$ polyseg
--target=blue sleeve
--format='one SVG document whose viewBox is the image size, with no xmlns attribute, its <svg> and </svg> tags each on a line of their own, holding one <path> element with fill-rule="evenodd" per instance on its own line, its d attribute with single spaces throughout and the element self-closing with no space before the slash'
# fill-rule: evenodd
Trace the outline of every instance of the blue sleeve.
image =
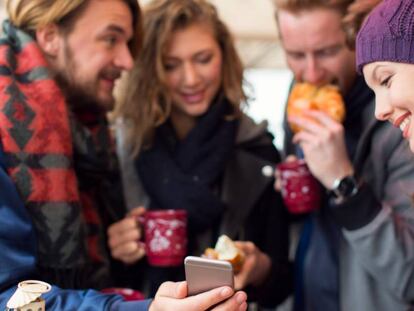
<svg viewBox="0 0 414 311">
<path fill-rule="evenodd" d="M 23 203 L 20 198 L 12 181 L 5 170 L 4 159 L 4 155 L 0 143 L 0 262 L 0 310 L 5 310 L 7 302 L 15 291 L 17 283 L 23 280 L 31 279 L 36 271 L 36 239 L 34 229 L 29 215 Z M 67 290 L 61 289 L 52 285 L 52 290 L 44 295 L 46 302 L 46 309 L 51 310 L 55 310 L 100 311 L 104 310 L 111 311 L 125 311 L 134 310 L 143 311 L 148 309 L 150 301 L 124 302 L 121 296 L 103 294 L 93 290 Z"/>
<path fill-rule="evenodd" d="M 31 276 L 35 270 L 35 264 L 36 244 L 35 235 L 29 215 L 27 211 L 19 197 L 16 189 L 10 178 L 5 171 L 3 154 L 0 145 L 0 246 L 1 250 L 0 255 L 0 291 L 15 284 L 23 278 Z"/>
<path fill-rule="evenodd" d="M 118 302 L 113 305 L 111 311 L 147 311 L 152 301 L 153 300 L 144 300 L 140 301 L 127 301 L 129 302 L 124 301 Z"/>
<path fill-rule="evenodd" d="M 120 295 L 107 294 L 103 294 L 94 290 L 66 290 L 56 287 L 52 287 L 52 291 L 41 296 L 46 300 L 46 310 L 53 310 L 70 311 L 74 310 L 79 311 L 147 311 L 152 300 L 133 301 L 125 302 Z M 13 287 L 0 293 L 0 310 L 6 310 L 6 303 L 16 290 L 15 285 Z"/>
</svg>

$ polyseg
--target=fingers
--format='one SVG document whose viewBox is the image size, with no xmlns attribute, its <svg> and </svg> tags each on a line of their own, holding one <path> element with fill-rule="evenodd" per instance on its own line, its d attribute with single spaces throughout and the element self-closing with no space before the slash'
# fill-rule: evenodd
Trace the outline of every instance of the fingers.
<svg viewBox="0 0 414 311">
<path fill-rule="evenodd" d="M 253 242 L 246 242 L 236 241 L 236 246 L 242 250 L 245 255 L 245 259 L 242 267 L 240 272 L 235 276 L 235 289 L 242 289 L 248 285 L 260 285 L 266 278 L 271 268 L 271 260 L 269 256 L 265 253 L 260 250 Z"/>
<path fill-rule="evenodd" d="M 279 192 L 282 190 L 281 175 L 280 171 L 276 167 L 274 175 L 275 180 L 274 183 L 274 187 L 275 191 Z M 285 162 L 293 162 L 297 160 L 298 158 L 294 155 L 288 155 L 285 160 Z"/>
<path fill-rule="evenodd" d="M 146 208 L 141 206 L 139 207 L 137 207 L 131 210 L 128 214 L 130 216 L 141 216 L 146 212 Z"/>
<path fill-rule="evenodd" d="M 302 129 L 302 131 L 308 132 L 318 136 L 322 130 L 329 129 L 333 130 L 338 127 L 340 123 L 331 118 L 329 115 L 321 111 L 311 110 L 306 110 L 303 114 L 303 116 L 297 116 L 289 117 L 289 122 L 293 123 Z"/>
<path fill-rule="evenodd" d="M 287 156 L 285 161 L 288 162 L 293 162 L 297 160 L 298 158 L 294 155 L 289 155 Z"/>
<path fill-rule="evenodd" d="M 186 286 L 186 282 L 166 282 L 165 282 L 161 284 L 157 292 L 155 297 L 162 296 L 173 298 L 178 298 L 177 295 L 180 294 L 180 289 L 179 289 L 182 283 Z"/>
<path fill-rule="evenodd" d="M 221 303 L 232 296 L 234 292 L 230 287 L 221 287 L 193 296 L 184 298 L 182 295 L 187 293 L 187 286 L 185 282 L 176 283 L 170 282 L 165 282 L 160 287 L 150 307 L 150 311 L 175 310 L 180 310 L 199 311 L 206 310 L 217 304 Z M 246 299 L 244 292 L 243 294 L 238 294 L 239 299 L 234 299 L 229 303 L 224 303 L 224 308 L 219 310 L 239 310 L 238 308 Z"/>
<path fill-rule="evenodd" d="M 129 243 L 126 243 L 118 247 L 111 249 L 111 253 L 112 257 L 121 261 L 125 263 L 126 264 L 132 264 L 136 262 L 146 255 L 145 246 L 145 244 L 141 242 L 137 241 L 133 241 Z"/>
<path fill-rule="evenodd" d="M 108 230 L 108 242 L 110 247 L 115 247 L 126 242 L 139 240 L 141 237 L 141 232 L 140 228 L 136 222 L 133 218 L 127 218 L 111 225 Z"/>
<path fill-rule="evenodd" d="M 275 174 L 274 177 L 275 175 L 274 187 L 275 191 L 280 192 L 282 190 L 281 175 L 281 174 L 279 170 L 275 170 Z"/>
<path fill-rule="evenodd" d="M 235 289 L 238 290 L 242 289 L 249 284 L 252 274 L 253 270 L 255 267 L 257 262 L 257 258 L 258 250 L 254 243 L 247 241 L 248 242 L 240 241 L 235 241 L 236 246 L 243 252 L 245 256 L 243 264 L 239 272 L 235 275 L 234 280 Z"/>
<path fill-rule="evenodd" d="M 296 144 L 301 144 L 302 149 L 304 147 L 303 144 L 310 143 L 314 144 L 321 140 L 321 135 L 317 136 L 312 133 L 305 131 L 300 131 L 293 137 L 292 142 Z"/>
<path fill-rule="evenodd" d="M 226 286 L 227 287 L 222 287 L 211 290 L 207 292 L 203 293 L 188 298 L 186 299 L 190 300 L 191 306 L 195 310 L 206 310 L 215 305 L 230 297 L 235 292 L 231 288 Z"/>
<path fill-rule="evenodd" d="M 175 297 L 176 298 L 180 299 L 184 298 L 188 295 L 188 291 L 187 282 L 185 281 L 183 282 L 179 282 L 179 283 L 176 288 Z"/>
<path fill-rule="evenodd" d="M 242 311 L 247 310 L 247 295 L 243 292 L 238 292 L 229 299 L 228 300 L 212 309 L 212 310 L 217 311 L 233 311 L 231 310 L 238 311 Z"/>
<path fill-rule="evenodd" d="M 236 247 L 243 251 L 245 254 L 246 255 L 247 255 L 254 252 L 256 249 L 256 247 L 254 243 L 250 241 L 236 241 L 234 242 L 236 246 Z"/>
<path fill-rule="evenodd" d="M 133 263 L 142 258 L 145 254 L 145 248 L 143 244 L 138 241 L 141 239 L 141 229 L 135 218 L 137 216 L 128 216 L 128 217 L 111 225 L 108 229 L 108 245 L 110 249 L 112 257 L 121 261 L 127 264 Z M 135 209 L 132 213 L 142 213 L 142 209 Z"/>
</svg>

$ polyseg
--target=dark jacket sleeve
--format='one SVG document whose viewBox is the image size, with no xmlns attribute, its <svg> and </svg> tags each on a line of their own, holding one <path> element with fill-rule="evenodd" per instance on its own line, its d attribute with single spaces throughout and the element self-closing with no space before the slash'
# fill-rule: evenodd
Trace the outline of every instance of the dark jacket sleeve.
<svg viewBox="0 0 414 311">
<path fill-rule="evenodd" d="M 4 169 L 4 159 L 0 144 L 0 246 L 1 250 L 0 255 L 0 310 L 5 310 L 7 302 L 16 289 L 16 285 L 18 282 L 36 277 L 36 242 L 35 233 L 30 218 L 27 211 L 19 197 L 14 185 Z M 52 310 L 95 310 L 122 311 L 133 310 L 148 310 L 149 301 L 144 301 L 129 303 L 124 302 L 120 296 L 114 295 L 105 295 L 93 290 L 65 290 L 52 286 L 52 291 L 44 295 L 47 304 L 45 309 Z"/>
<path fill-rule="evenodd" d="M 271 258 L 272 264 L 271 269 L 264 283 L 259 286 L 255 287 L 250 286 L 247 290 L 250 300 L 256 301 L 263 307 L 273 307 L 283 302 L 290 294 L 293 288 L 293 284 L 292 267 L 288 260 L 288 250 L 289 246 L 288 229 L 288 216 L 279 194 L 274 191 L 273 186 L 270 186 L 257 204 L 256 208 L 249 218 L 249 222 L 255 226 L 248 226 L 246 234 L 247 240 L 253 241 L 259 249 L 265 253 Z"/>
<path fill-rule="evenodd" d="M 248 219 L 248 223 L 246 227 L 246 240 L 250 240 L 255 243 L 257 247 L 271 258 L 272 264 L 271 270 L 263 284 L 256 287 L 251 286 L 246 289 L 250 300 L 257 301 L 261 307 L 273 307 L 283 302 L 293 290 L 293 274 L 291 265 L 288 260 L 289 244 L 289 218 L 280 193 L 276 192 L 273 187 L 273 182 L 271 182 L 266 189 L 254 207 Z M 265 145 L 257 145 L 252 148 L 251 147 L 247 150 L 261 158 L 272 162 L 276 164 L 280 162 L 280 156 L 275 147 L 271 144 Z"/>
</svg>

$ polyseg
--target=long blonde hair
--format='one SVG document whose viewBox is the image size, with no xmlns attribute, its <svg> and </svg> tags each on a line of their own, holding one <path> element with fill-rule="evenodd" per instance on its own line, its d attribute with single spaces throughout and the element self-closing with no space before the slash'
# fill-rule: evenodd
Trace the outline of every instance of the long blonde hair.
<svg viewBox="0 0 414 311">
<path fill-rule="evenodd" d="M 115 111 L 115 117 L 120 117 L 126 121 L 128 130 L 127 135 L 127 142 L 131 148 L 133 155 L 137 155 L 142 147 L 147 147 L 151 145 L 154 132 L 156 127 L 162 124 L 168 119 L 171 109 L 172 102 L 166 87 L 163 57 L 172 34 L 174 31 L 184 29 L 199 22 L 210 27 L 214 36 L 220 47 L 223 57 L 222 74 L 223 76 L 221 90 L 223 94 L 234 107 L 234 116 L 240 116 L 240 105 L 246 102 L 247 97 L 243 90 L 243 66 L 234 46 L 233 39 L 228 29 L 220 19 L 214 6 L 204 0 L 156 0 L 144 9 L 144 41 L 141 54 L 125 85 L 120 93 L 121 97 Z"/>
<path fill-rule="evenodd" d="M 18 28 L 30 34 L 34 37 L 36 30 L 49 24 L 55 24 L 59 26 L 60 30 L 64 33 L 69 33 L 72 29 L 74 24 L 88 4 L 89 0 L 5 0 L 7 13 L 12 24 Z M 127 4 L 131 11 L 133 18 L 134 37 L 129 45 L 132 55 L 136 58 L 142 44 L 142 24 L 141 11 L 137 0 L 120 0 Z"/>
</svg>

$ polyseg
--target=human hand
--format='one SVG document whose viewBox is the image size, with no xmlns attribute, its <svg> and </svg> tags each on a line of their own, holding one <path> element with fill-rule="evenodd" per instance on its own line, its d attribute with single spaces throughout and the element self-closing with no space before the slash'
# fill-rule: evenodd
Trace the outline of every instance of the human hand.
<svg viewBox="0 0 414 311">
<path fill-rule="evenodd" d="M 341 178 L 347 175 L 353 174 L 353 167 L 347 153 L 345 142 L 344 127 L 339 123 L 331 118 L 326 113 L 319 111 L 309 110 L 304 113 L 304 117 L 290 117 L 288 121 L 294 123 L 303 129 L 293 137 L 293 142 L 300 144 L 305 156 L 306 163 L 314 176 L 329 190 L 337 178 Z M 309 118 L 316 121 L 316 122 L 309 121 Z"/>
<path fill-rule="evenodd" d="M 251 242 L 236 241 L 235 243 L 238 248 L 244 253 L 245 257 L 244 262 L 241 268 L 240 272 L 235 275 L 235 289 L 241 289 L 249 285 L 260 285 L 265 279 L 269 272 L 271 268 L 271 260 L 268 255 L 264 253 L 257 248 L 255 244 Z"/>
<path fill-rule="evenodd" d="M 164 282 L 159 288 L 154 299 L 149 307 L 149 311 L 183 310 L 190 311 L 201 311 L 205 310 L 224 311 L 243 311 L 247 309 L 247 305 L 246 301 L 247 297 L 244 292 L 238 292 L 234 293 L 232 289 L 228 287 L 221 287 L 196 295 L 187 298 L 187 282 L 179 282 L 175 283 L 171 282 Z M 212 305 L 215 307 L 211 309 Z"/>
<path fill-rule="evenodd" d="M 112 257 L 121 261 L 126 264 L 131 264 L 136 262 L 142 258 L 145 254 L 145 248 L 143 243 L 139 241 L 142 238 L 141 227 L 136 217 L 142 216 L 146 210 L 144 207 L 139 207 L 130 211 L 130 213 L 123 219 L 111 225 L 107 230 L 108 238 L 108 245 L 110 249 Z"/>
<path fill-rule="evenodd" d="M 280 171 L 276 169 L 275 170 L 274 175 L 275 179 L 274 186 L 275 191 L 279 192 L 282 190 L 281 175 Z M 297 157 L 293 155 L 289 155 L 285 160 L 285 162 L 292 162 L 298 159 L 297 158 Z"/>
</svg>

